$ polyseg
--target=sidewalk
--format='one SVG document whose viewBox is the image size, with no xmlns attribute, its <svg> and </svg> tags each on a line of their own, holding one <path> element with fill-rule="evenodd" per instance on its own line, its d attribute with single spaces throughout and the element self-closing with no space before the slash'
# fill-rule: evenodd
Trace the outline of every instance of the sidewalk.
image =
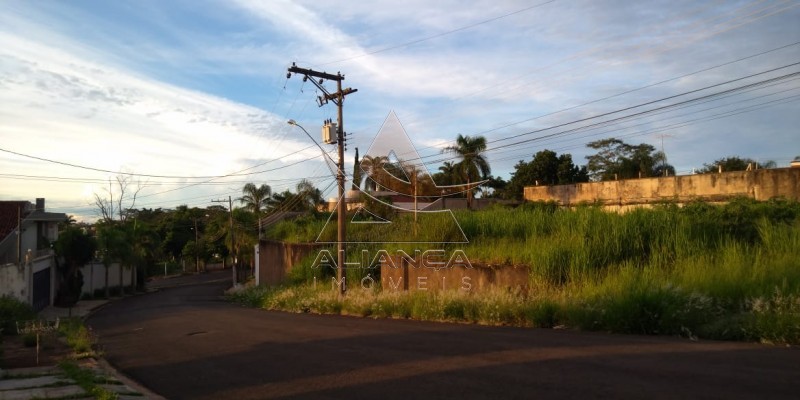
<svg viewBox="0 0 800 400">
<path fill-rule="evenodd" d="M 95 398 L 96 393 L 89 393 L 74 380 L 69 378 L 61 368 L 54 366 L 46 366 L 8 370 L 0 370 L 0 400 L 52 399 L 71 398 Z M 99 387 L 109 392 L 116 393 L 119 399 L 163 399 L 125 378 L 113 373 L 115 371 L 102 361 L 98 362 L 92 359 L 80 361 L 79 368 L 90 371 L 94 376 L 93 382 Z"/>
<path fill-rule="evenodd" d="M 39 312 L 39 318 L 44 319 L 49 321 L 53 321 L 57 318 L 62 319 L 72 317 L 77 317 L 84 318 L 90 314 L 94 310 L 101 307 L 109 302 L 110 300 L 103 299 L 101 300 L 80 300 L 72 307 L 59 307 L 49 306 Z"/>
<path fill-rule="evenodd" d="M 74 380 L 69 378 L 59 366 L 41 366 L 32 368 L 22 368 L 6 370 L 0 369 L 0 400 L 83 398 L 95 398 L 96 393 L 89 393 Z M 119 399 L 163 399 L 117 371 L 103 359 L 86 358 L 77 362 L 81 369 L 90 371 L 96 378 L 92 380 L 100 387 L 110 392 L 116 393 Z M 39 318 L 51 321 L 73 317 L 85 318 L 93 311 L 107 304 L 111 300 L 81 300 L 70 308 L 55 307 L 50 306 L 39 312 Z"/>
</svg>

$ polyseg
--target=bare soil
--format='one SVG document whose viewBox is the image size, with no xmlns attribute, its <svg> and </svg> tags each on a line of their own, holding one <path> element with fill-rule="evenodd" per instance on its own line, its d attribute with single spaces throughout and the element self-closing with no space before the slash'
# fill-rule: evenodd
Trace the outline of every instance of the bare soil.
<svg viewBox="0 0 800 400">
<path fill-rule="evenodd" d="M 0 367 L 7 369 L 24 368 L 40 366 L 50 366 L 55 365 L 67 356 L 71 354 L 71 350 L 64 340 L 54 335 L 40 336 L 39 361 L 37 366 L 36 345 L 29 347 L 25 345 L 22 334 L 13 336 L 4 336 L 2 339 L 2 353 L 0 353 Z"/>
</svg>

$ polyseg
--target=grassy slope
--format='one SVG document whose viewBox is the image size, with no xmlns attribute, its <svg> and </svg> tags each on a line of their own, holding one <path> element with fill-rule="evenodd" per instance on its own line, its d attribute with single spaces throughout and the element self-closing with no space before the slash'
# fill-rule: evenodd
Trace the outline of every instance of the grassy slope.
<svg viewBox="0 0 800 400">
<path fill-rule="evenodd" d="M 271 291 L 257 290 L 240 295 L 240 300 L 269 308 L 487 323 L 544 326 L 566 325 L 574 328 L 632 333 L 663 334 L 800 344 L 800 204 L 780 201 L 760 203 L 742 199 L 722 207 L 698 203 L 681 208 L 666 206 L 620 214 L 609 213 L 589 207 L 565 211 L 546 204 L 532 204 L 516 209 L 495 209 L 478 212 L 459 212 L 455 214 L 471 244 L 451 246 L 465 249 L 471 260 L 497 264 L 520 264 L 530 266 L 530 290 L 525 293 L 492 292 L 480 294 L 448 293 L 383 293 L 376 291 L 354 290 L 342 301 L 329 289 L 307 285 L 313 276 L 321 277 L 326 271 L 309 268 L 310 259 L 294 271 L 292 287 Z M 278 239 L 313 240 L 325 221 L 309 220 L 279 225 L 273 233 Z M 406 235 L 414 229 L 410 218 L 397 220 L 393 232 Z M 438 236 L 452 234 L 449 224 L 425 223 Z M 366 271 L 353 270 L 350 280 L 359 279 Z M 350 258 L 366 246 L 352 246 Z"/>
</svg>

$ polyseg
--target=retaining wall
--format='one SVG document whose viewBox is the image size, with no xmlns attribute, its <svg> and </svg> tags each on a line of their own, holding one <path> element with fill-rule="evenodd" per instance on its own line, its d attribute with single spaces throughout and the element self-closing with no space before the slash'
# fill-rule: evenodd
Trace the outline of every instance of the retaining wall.
<svg viewBox="0 0 800 400">
<path fill-rule="evenodd" d="M 524 188 L 524 198 L 528 201 L 553 201 L 565 206 L 571 206 L 583 203 L 599 203 L 604 206 L 619 207 L 634 205 L 643 205 L 668 201 L 682 203 L 698 200 L 714 202 L 724 202 L 736 197 L 748 197 L 757 200 L 768 200 L 774 198 L 782 198 L 800 201 L 800 168 L 771 169 L 702 174 L 668 177 L 635 179 L 550 186 L 529 186 Z"/>
<path fill-rule="evenodd" d="M 437 269 L 424 266 L 415 266 L 396 256 L 392 256 L 392 263 L 381 263 L 381 286 L 383 291 L 431 291 L 454 290 L 473 292 L 478 292 L 493 288 L 498 288 L 513 291 L 527 291 L 529 286 L 529 269 L 524 266 L 496 265 L 487 265 L 471 263 L 471 267 L 459 265 L 446 268 Z"/>
<path fill-rule="evenodd" d="M 300 244 L 266 240 L 261 240 L 258 246 L 256 257 L 256 268 L 255 277 L 257 285 L 263 285 L 272 286 L 280 284 L 285 279 L 292 267 L 294 265 L 310 254 L 325 246 L 317 244 L 307 243 Z"/>
</svg>

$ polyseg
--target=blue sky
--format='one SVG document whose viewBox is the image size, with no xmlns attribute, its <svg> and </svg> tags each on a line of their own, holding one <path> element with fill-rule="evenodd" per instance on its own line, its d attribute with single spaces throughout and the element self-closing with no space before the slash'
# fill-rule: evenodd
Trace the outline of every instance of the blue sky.
<svg viewBox="0 0 800 400">
<path fill-rule="evenodd" d="M 213 199 L 237 196 L 244 182 L 267 183 L 277 190 L 291 189 L 304 176 L 332 195 L 333 181 L 315 145 L 287 119 L 295 119 L 317 139 L 323 119 L 337 117 L 334 105 L 316 106 L 316 87 L 296 76 L 286 79 L 286 69 L 295 61 L 298 66 L 346 74 L 344 85 L 359 89 L 345 101 L 345 130 L 351 134 L 346 160 L 351 164 L 355 146 L 364 154 L 390 111 L 394 111 L 433 173 L 443 157 L 435 155 L 459 134 L 487 136 L 490 149 L 518 140 L 501 140 L 756 74 L 760 75 L 633 110 L 640 111 L 784 76 L 775 81 L 681 108 L 668 109 L 590 131 L 578 131 L 501 148 L 487 153 L 494 174 L 508 179 L 515 163 L 545 148 L 573 154 L 575 162 L 584 163 L 589 141 L 613 136 L 661 147 L 661 135 L 669 161 L 683 174 L 721 157 L 736 155 L 777 162 L 782 167 L 800 153 L 800 80 L 788 74 L 800 71 L 796 65 L 761 74 L 800 61 L 800 2 L 779 0 L 741 1 L 413 1 L 168 1 L 5 1 L 0 4 L 0 130 L 0 157 L 0 200 L 48 198 L 48 208 L 93 219 L 92 193 L 101 193 L 112 173 L 67 166 L 13 154 L 7 151 L 102 170 L 143 174 L 138 207 L 206 206 Z M 560 130 L 548 130 L 519 137 L 528 140 Z M 596 102 L 601 99 L 663 81 L 667 82 Z M 252 175 L 209 178 L 240 172 Z"/>
</svg>

